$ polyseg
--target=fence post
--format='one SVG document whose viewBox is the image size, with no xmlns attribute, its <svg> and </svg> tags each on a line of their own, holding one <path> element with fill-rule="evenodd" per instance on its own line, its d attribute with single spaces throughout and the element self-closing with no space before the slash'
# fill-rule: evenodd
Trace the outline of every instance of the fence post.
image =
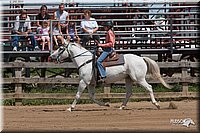
<svg viewBox="0 0 200 133">
<path fill-rule="evenodd" d="M 51 41 L 50 48 L 50 54 L 54 53 L 53 52 L 53 27 L 52 29 L 53 25 L 52 23 L 55 21 L 51 20 L 50 21 L 50 43 Z"/>
<path fill-rule="evenodd" d="M 104 94 L 107 94 L 106 98 L 103 99 L 104 102 L 110 102 L 110 99 L 107 98 L 108 94 L 110 94 L 110 87 L 111 89 L 110 84 L 106 84 L 104 87 Z"/>
<path fill-rule="evenodd" d="M 20 83 L 16 83 L 15 86 L 15 98 L 14 96 L 15 100 L 15 105 L 20 106 L 18 105 L 22 105 L 22 98 L 21 100 L 20 96 L 22 93 L 22 84 Z M 16 68 L 15 71 L 15 76 L 16 78 L 20 78 L 22 75 L 22 70 L 21 72 L 22 68 Z"/>
<path fill-rule="evenodd" d="M 188 83 L 187 82 L 183 82 L 182 85 L 182 94 L 185 96 L 189 95 L 188 94 Z M 182 70 L 182 77 L 181 75 L 182 79 L 183 79 L 187 77 L 188 76 L 188 72 L 186 67 L 183 67 Z M 187 63 L 188 62 L 185 62 L 185 66 Z"/>
</svg>

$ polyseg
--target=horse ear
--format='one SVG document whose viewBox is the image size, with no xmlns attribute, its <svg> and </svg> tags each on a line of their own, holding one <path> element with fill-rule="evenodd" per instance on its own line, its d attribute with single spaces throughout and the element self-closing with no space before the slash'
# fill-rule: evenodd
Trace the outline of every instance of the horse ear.
<svg viewBox="0 0 200 133">
<path fill-rule="evenodd" d="M 70 43 L 75 46 L 77 45 L 74 43 Z"/>
<path fill-rule="evenodd" d="M 64 45 L 66 48 L 69 44 L 69 42 L 67 42 L 64 38 Z"/>
</svg>

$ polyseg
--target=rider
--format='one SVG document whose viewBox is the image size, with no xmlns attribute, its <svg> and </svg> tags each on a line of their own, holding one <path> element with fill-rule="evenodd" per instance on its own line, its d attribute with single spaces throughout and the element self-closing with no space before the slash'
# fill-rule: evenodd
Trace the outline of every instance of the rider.
<svg viewBox="0 0 200 133">
<path fill-rule="evenodd" d="M 101 46 L 103 51 L 102 53 L 98 59 L 97 62 L 97 66 L 101 76 L 100 82 L 103 82 L 104 84 L 106 76 L 106 71 L 102 64 L 102 63 L 106 58 L 108 55 L 112 53 L 114 49 L 115 39 L 115 34 L 112 28 L 113 27 L 113 23 L 112 21 L 108 21 L 104 23 L 103 26 L 105 31 L 107 31 L 106 38 L 106 43 L 104 44 L 100 44 L 98 41 L 97 44 L 100 48 Z"/>
</svg>

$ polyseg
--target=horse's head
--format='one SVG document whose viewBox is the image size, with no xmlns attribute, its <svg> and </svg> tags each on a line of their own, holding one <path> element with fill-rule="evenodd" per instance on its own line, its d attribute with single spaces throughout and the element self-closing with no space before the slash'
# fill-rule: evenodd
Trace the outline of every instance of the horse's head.
<svg viewBox="0 0 200 133">
<path fill-rule="evenodd" d="M 57 61 L 57 62 L 61 62 L 70 56 L 68 50 L 67 51 L 67 47 L 63 46 L 60 46 L 59 48 L 50 55 L 50 58 Z"/>
</svg>

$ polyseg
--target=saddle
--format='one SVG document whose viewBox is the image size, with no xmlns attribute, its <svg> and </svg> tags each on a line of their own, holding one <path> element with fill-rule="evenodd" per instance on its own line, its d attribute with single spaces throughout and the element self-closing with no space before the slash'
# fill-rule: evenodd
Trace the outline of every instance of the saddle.
<svg viewBox="0 0 200 133">
<path fill-rule="evenodd" d="M 119 65 L 123 65 L 124 63 L 124 55 L 122 54 L 118 54 L 114 51 L 103 61 L 102 65 L 103 63 L 104 68 L 107 67 Z M 100 55 L 100 51 L 96 51 L 98 52 L 96 54 L 98 58 Z"/>
<path fill-rule="evenodd" d="M 103 62 L 102 64 L 104 68 L 113 66 L 122 65 L 125 63 L 124 60 L 124 55 L 122 54 L 117 54 L 114 50 Z M 96 78 L 94 78 L 98 85 L 98 81 L 100 78 L 100 74 L 98 70 L 99 69 L 95 69 L 94 74 Z M 96 55 L 98 58 L 101 54 L 99 50 L 96 51 Z M 97 57 L 96 60 L 94 60 L 96 63 Z"/>
</svg>

